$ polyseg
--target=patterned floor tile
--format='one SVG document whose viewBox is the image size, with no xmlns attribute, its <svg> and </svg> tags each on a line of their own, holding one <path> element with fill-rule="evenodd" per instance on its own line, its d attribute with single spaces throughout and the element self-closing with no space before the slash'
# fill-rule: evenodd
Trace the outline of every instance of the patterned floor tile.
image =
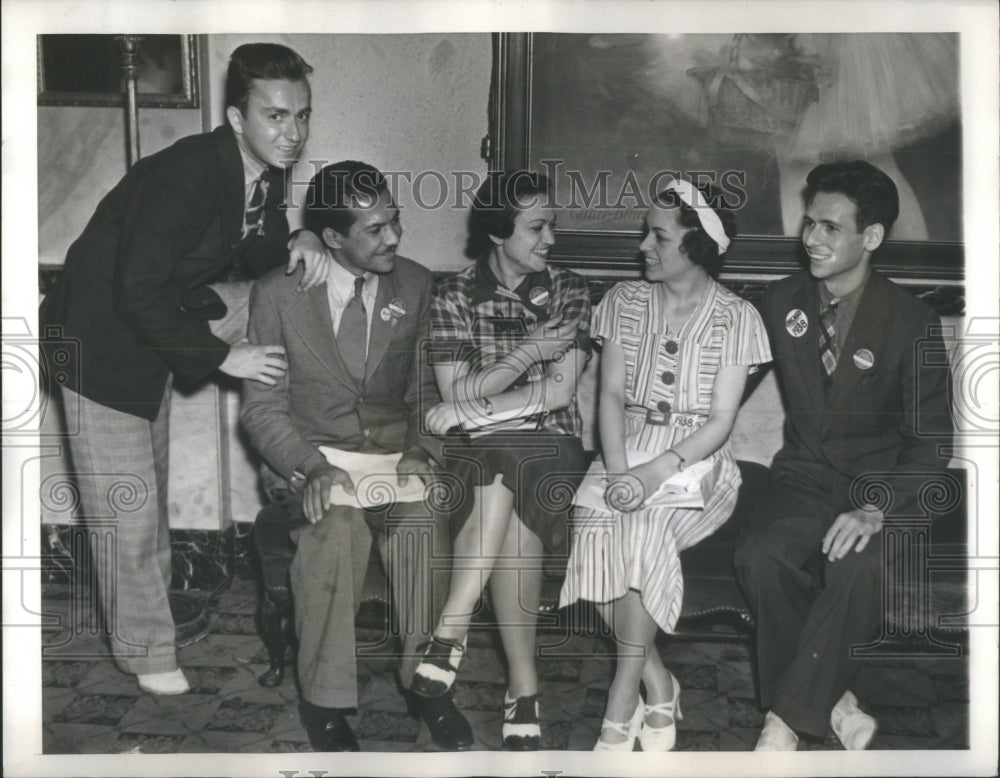
<svg viewBox="0 0 1000 778">
<path fill-rule="evenodd" d="M 90 694 L 78 694 L 60 713 L 54 716 L 53 721 L 63 723 L 87 723 L 94 724 L 117 725 L 136 701 L 135 697 L 116 695 Z"/>
<path fill-rule="evenodd" d="M 731 727 L 754 729 L 758 731 L 763 725 L 764 715 L 759 709 L 755 701 L 742 698 L 728 697 L 729 713 L 729 723 Z"/>
<path fill-rule="evenodd" d="M 587 689 L 584 697 L 582 714 L 584 718 L 602 718 L 607 705 L 607 694 L 606 690 L 591 687 Z"/>
<path fill-rule="evenodd" d="M 140 753 L 144 754 L 165 753 L 176 753 L 183 737 L 174 735 L 158 735 L 122 732 L 111 745 L 112 753 Z"/>
<path fill-rule="evenodd" d="M 396 713 L 407 714 L 407 701 L 393 676 L 379 675 L 373 675 L 363 683 L 359 685 L 359 699 L 364 701 L 365 710 L 383 711 Z"/>
<path fill-rule="evenodd" d="M 360 717 L 360 721 L 354 731 L 358 738 L 415 743 L 420 727 L 417 721 L 406 714 L 367 710 Z"/>
<path fill-rule="evenodd" d="M 544 717 L 542 724 L 542 743 L 541 745 L 543 750 L 566 750 L 569 746 L 570 736 L 574 727 L 574 722 L 568 720 L 562 721 L 553 721 Z"/>
<path fill-rule="evenodd" d="M 42 707 L 43 721 L 51 721 L 76 699 L 77 693 L 74 689 L 70 688 L 52 687 L 43 687 L 42 692 Z"/>
<path fill-rule="evenodd" d="M 873 705 L 868 706 L 872 715 L 876 717 L 879 723 L 879 729 L 881 734 L 924 738 L 937 738 L 938 734 L 933 716 L 927 707 L 905 706 Z"/>
<path fill-rule="evenodd" d="M 73 688 L 94 668 L 94 662 L 84 661 L 46 660 L 41 663 L 42 675 L 42 685 L 52 687 Z"/>
<path fill-rule="evenodd" d="M 100 754 L 113 753 L 111 747 L 119 733 L 115 727 L 106 725 L 67 723 L 53 723 L 42 727 L 42 750 L 44 754 Z"/>
<path fill-rule="evenodd" d="M 207 731 L 255 733 L 265 733 L 269 731 L 282 710 L 283 706 L 254 703 L 235 698 L 223 701 L 203 727 Z"/>
<path fill-rule="evenodd" d="M 681 708 L 683 715 L 683 724 L 693 730 L 718 730 L 729 726 L 730 720 L 730 710 L 728 698 L 715 692 L 697 689 L 691 689 L 686 691 L 682 689 L 681 700 Z"/>
<path fill-rule="evenodd" d="M 155 735 L 183 736 L 199 730 L 211 719 L 220 704 L 218 699 L 212 695 L 196 694 L 186 694 L 178 696 L 164 696 L 144 695 L 138 698 L 118 724 L 119 729 L 128 732 Z"/>
<path fill-rule="evenodd" d="M 275 739 L 271 743 L 267 750 L 269 753 L 308 753 L 314 751 L 306 739 L 306 741 L 302 741 Z"/>
<path fill-rule="evenodd" d="M 969 702 L 969 682 L 967 677 L 952 675 L 935 675 L 930 675 L 934 693 L 934 698 L 938 703 L 961 702 Z"/>
<path fill-rule="evenodd" d="M 144 694 L 138 687 L 136 677 L 131 674 L 121 671 L 110 661 L 91 663 L 92 667 L 89 673 L 80 680 L 77 685 L 77 691 L 82 693 L 128 695 L 137 697 Z"/>
<path fill-rule="evenodd" d="M 232 665 L 234 656 L 252 656 L 261 648 L 260 640 L 257 636 L 213 634 L 210 640 L 202 640 L 189 646 L 179 649 L 177 653 L 178 663 L 182 666 L 223 666 Z"/>
<path fill-rule="evenodd" d="M 682 691 L 691 690 L 718 691 L 718 667 L 714 665 L 694 664 L 676 664 L 669 668 L 679 682 Z"/>
<path fill-rule="evenodd" d="M 749 662 L 741 661 L 733 661 L 718 666 L 717 681 L 717 688 L 719 692 L 724 694 L 731 698 L 737 697 L 752 700 L 756 699 L 756 692 L 754 687 L 752 666 Z"/>
<path fill-rule="evenodd" d="M 677 732 L 677 740 L 675 750 L 680 751 L 719 751 L 719 730 L 699 730 L 685 729 L 679 725 Z"/>
<path fill-rule="evenodd" d="M 506 685 L 502 683 L 490 683 L 457 681 L 455 685 L 454 700 L 457 707 L 461 710 L 477 710 L 500 711 L 502 707 Z"/>
<path fill-rule="evenodd" d="M 178 752 L 183 753 L 259 753 L 266 752 L 273 741 L 270 737 L 257 733 L 203 730 L 185 737 L 178 746 Z"/>
<path fill-rule="evenodd" d="M 215 694 L 221 691 L 230 679 L 236 676 L 238 671 L 236 667 L 192 667 L 188 666 L 183 669 L 190 685 L 193 694 Z"/>
<path fill-rule="evenodd" d="M 753 751 L 760 733 L 760 726 L 751 728 L 734 726 L 720 731 L 717 746 L 719 751 L 727 752 Z"/>
</svg>

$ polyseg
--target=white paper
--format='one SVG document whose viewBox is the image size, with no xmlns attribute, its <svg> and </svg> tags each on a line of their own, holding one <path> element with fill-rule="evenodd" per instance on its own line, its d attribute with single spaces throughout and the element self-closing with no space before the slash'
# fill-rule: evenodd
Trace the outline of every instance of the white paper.
<svg viewBox="0 0 1000 778">
<path fill-rule="evenodd" d="M 396 468 L 403 454 L 370 454 L 350 452 L 320 445 L 319 450 L 330 464 L 345 470 L 350 476 L 355 487 L 355 493 L 351 495 L 339 484 L 331 488 L 330 499 L 333 504 L 364 508 L 372 508 L 389 503 L 410 502 L 421 502 L 424 497 L 424 484 L 419 477 L 411 474 L 405 487 L 399 484 Z"/>
<path fill-rule="evenodd" d="M 710 479 L 705 478 L 715 467 L 716 461 L 710 458 L 693 463 L 683 470 L 676 473 L 661 484 L 655 492 L 646 499 L 641 507 L 663 507 L 703 509 L 708 496 L 707 492 Z M 585 477 L 574 498 L 574 505 L 596 511 L 607 513 L 612 513 L 604 498 L 609 479 L 603 467 L 599 466 L 590 470 Z M 646 463 L 660 454 L 653 452 L 645 452 L 630 450 L 625 455 L 631 467 Z"/>
</svg>

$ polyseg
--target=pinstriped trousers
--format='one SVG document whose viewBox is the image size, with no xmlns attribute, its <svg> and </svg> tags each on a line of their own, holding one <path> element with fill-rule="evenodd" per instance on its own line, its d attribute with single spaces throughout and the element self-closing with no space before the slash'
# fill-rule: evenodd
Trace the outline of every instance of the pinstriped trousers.
<svg viewBox="0 0 1000 778">
<path fill-rule="evenodd" d="M 76 435 L 69 436 L 68 443 L 79 494 L 79 515 L 91 532 L 91 552 L 104 622 L 113 658 L 120 669 L 136 675 L 176 670 L 175 631 L 168 595 L 172 575 L 167 500 L 169 441 L 168 422 L 172 379 L 168 379 L 157 415 L 153 422 L 103 406 L 64 387 L 66 412 L 79 412 Z M 213 334 L 231 344 L 246 336 L 250 281 L 212 285 L 228 308 L 225 318 L 210 323 Z"/>
</svg>

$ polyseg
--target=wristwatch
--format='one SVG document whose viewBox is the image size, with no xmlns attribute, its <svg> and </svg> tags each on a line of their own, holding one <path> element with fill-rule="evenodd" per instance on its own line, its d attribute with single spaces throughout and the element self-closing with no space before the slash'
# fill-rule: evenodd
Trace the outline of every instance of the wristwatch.
<svg viewBox="0 0 1000 778">
<path fill-rule="evenodd" d="M 488 397 L 483 397 L 479 399 L 483 407 L 483 411 L 486 416 L 493 416 L 494 410 L 492 403 Z"/>
</svg>

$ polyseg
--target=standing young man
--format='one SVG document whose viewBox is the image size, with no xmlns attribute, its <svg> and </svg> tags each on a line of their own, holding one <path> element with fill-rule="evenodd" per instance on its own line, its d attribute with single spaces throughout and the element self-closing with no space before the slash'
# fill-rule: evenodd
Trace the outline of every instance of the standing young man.
<svg viewBox="0 0 1000 778">
<path fill-rule="evenodd" d="M 283 350 L 275 345 L 246 343 L 247 301 L 252 277 L 289 261 L 287 221 L 279 208 L 284 198 L 284 168 L 295 162 L 308 136 L 311 102 L 308 74 L 313 70 L 296 52 L 281 45 L 258 43 L 237 47 L 229 62 L 226 86 L 226 124 L 207 134 L 189 137 L 137 163 L 100 203 L 82 235 L 69 248 L 62 276 L 43 300 L 40 311 L 44 353 L 58 337 L 78 342 L 79 362 L 61 367 L 68 379 L 63 388 L 67 412 L 79 412 L 78 433 L 68 438 L 83 516 L 93 519 L 116 514 L 113 542 L 94 542 L 92 550 L 113 657 L 122 670 L 136 675 L 140 688 L 154 694 L 182 694 L 190 687 L 176 660 L 174 626 L 168 600 L 171 566 L 166 496 L 169 441 L 167 423 L 172 379 L 193 385 L 216 372 L 273 384 L 286 371 Z M 135 500 L 118 510 L 114 507 L 116 487 L 124 482 L 135 488 Z M 325 269 L 309 255 L 306 277 L 313 281 Z"/>
<path fill-rule="evenodd" d="M 862 711 L 850 689 L 858 670 L 850 649 L 876 639 L 883 616 L 880 593 L 884 578 L 882 522 L 919 513 L 918 488 L 948 465 L 937 449 L 952 434 L 947 371 L 924 365 L 918 358 L 917 341 L 941 337 L 936 311 L 872 269 L 872 254 L 881 246 L 899 211 L 896 186 L 884 172 L 864 161 L 819 165 L 807 177 L 802 238 L 810 270 L 772 284 L 764 294 L 763 313 L 785 399 L 784 445 L 775 457 L 768 494 L 750 517 L 748 531 L 736 548 L 736 572 L 756 619 L 757 658 L 762 706 L 769 709 L 756 750 L 797 750 L 799 732 L 824 738 L 829 725 L 848 750 L 867 748 L 876 732 L 876 720 Z M 889 494 L 879 507 L 857 498 L 864 478 L 874 479 Z"/>
</svg>

